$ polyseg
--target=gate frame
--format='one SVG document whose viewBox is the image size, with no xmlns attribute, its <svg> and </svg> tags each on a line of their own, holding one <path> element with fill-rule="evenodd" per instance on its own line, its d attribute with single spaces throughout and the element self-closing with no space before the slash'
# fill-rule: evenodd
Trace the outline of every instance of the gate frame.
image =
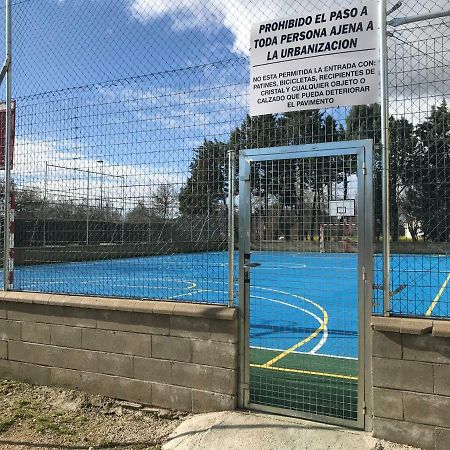
<svg viewBox="0 0 450 450">
<path fill-rule="evenodd" d="M 370 326 L 372 311 L 373 265 L 373 185 L 372 164 L 373 141 L 368 139 L 329 143 L 250 149 L 241 150 L 239 156 L 239 305 L 240 312 L 239 325 L 239 378 L 238 401 L 239 407 L 296 417 L 372 431 L 372 397 L 371 360 L 372 352 Z M 340 156 L 343 155 L 357 155 L 358 199 L 358 408 L 356 421 L 334 417 L 250 403 L 249 393 L 250 383 L 250 281 L 251 262 L 250 235 L 251 205 L 250 167 L 252 162 L 331 156 Z"/>
</svg>

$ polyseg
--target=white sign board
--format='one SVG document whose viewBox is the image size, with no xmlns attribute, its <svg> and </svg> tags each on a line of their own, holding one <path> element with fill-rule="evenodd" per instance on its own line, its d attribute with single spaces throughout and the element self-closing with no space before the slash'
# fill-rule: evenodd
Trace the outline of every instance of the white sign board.
<svg viewBox="0 0 450 450">
<path fill-rule="evenodd" d="M 316 12 L 285 19 L 267 21 L 253 25 L 251 31 L 251 47 L 250 114 L 253 116 L 294 111 L 373 103 L 379 100 L 379 37 L 378 1 L 368 0 L 364 3 L 360 3 L 341 8 L 317 10 Z"/>
</svg>

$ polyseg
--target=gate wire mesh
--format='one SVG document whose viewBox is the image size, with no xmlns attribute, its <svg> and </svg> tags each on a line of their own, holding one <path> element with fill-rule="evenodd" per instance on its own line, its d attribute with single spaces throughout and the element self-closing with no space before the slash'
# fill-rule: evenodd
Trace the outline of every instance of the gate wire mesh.
<svg viewBox="0 0 450 450">
<path fill-rule="evenodd" d="M 358 243 L 358 174 L 355 154 L 258 162 L 252 163 L 251 216 L 250 249 L 255 253 L 254 260 L 262 264 L 252 271 L 250 279 L 250 322 L 252 331 L 250 345 L 250 399 L 251 403 L 356 421 L 358 417 Z M 352 199 L 356 207 L 342 215 L 336 214 L 329 210 L 330 201 L 342 204 Z M 297 188 L 286 189 L 296 184 Z"/>
<path fill-rule="evenodd" d="M 248 118 L 249 28 L 253 22 L 298 14 L 299 2 L 212 0 L 154 2 L 147 0 L 78 1 L 42 0 L 13 0 L 13 98 L 17 100 L 15 160 L 13 174 L 17 203 L 15 289 L 24 290 L 136 297 L 170 298 L 225 303 L 227 278 L 226 244 L 227 150 L 365 138 L 380 142 L 379 105 L 361 106 Z M 449 18 L 425 21 L 388 29 L 391 143 L 391 199 L 393 251 L 391 268 L 392 314 L 449 317 L 450 299 L 446 285 L 449 277 L 449 111 L 446 101 L 449 90 Z M 381 202 L 379 149 L 375 156 L 376 286 L 381 285 Z M 407 0 L 389 18 L 447 10 L 447 0 Z M 302 2 L 301 9 L 307 13 L 321 6 L 346 6 L 344 1 Z M 375 288 L 374 312 L 382 312 L 382 294 Z M 76 265 L 61 262 L 84 262 Z"/>
</svg>

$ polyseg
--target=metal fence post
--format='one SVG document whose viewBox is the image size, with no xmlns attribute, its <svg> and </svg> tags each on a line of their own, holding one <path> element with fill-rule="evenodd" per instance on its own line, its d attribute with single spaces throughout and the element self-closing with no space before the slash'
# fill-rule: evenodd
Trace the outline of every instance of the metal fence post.
<svg viewBox="0 0 450 450">
<path fill-rule="evenodd" d="M 4 216 L 4 243 L 3 266 L 3 289 L 8 290 L 12 288 L 12 281 L 10 277 L 12 259 L 10 253 L 10 240 L 11 232 L 10 228 L 11 196 L 11 132 L 11 0 L 6 0 L 5 4 L 6 12 L 5 25 L 6 47 L 6 62 L 7 66 L 6 79 L 6 113 L 5 136 L 5 149 L 4 156 L 5 160 L 4 164 L 5 168 L 4 206 L 5 215 Z"/>
<path fill-rule="evenodd" d="M 86 245 L 89 245 L 89 226 L 90 206 L 90 173 L 88 170 L 87 177 L 87 185 L 86 212 Z"/>
<path fill-rule="evenodd" d="M 386 317 L 390 312 L 390 221 L 389 198 L 389 116 L 388 93 L 388 72 L 387 49 L 387 39 L 386 0 L 380 0 L 380 77 L 381 99 L 381 136 L 382 158 L 382 222 L 383 244 L 383 312 Z"/>
<path fill-rule="evenodd" d="M 234 230 L 235 215 L 234 202 L 234 190 L 235 164 L 234 151 L 230 148 L 228 151 L 228 191 L 228 298 L 228 306 L 230 307 L 234 306 L 234 253 L 235 249 Z"/>
<path fill-rule="evenodd" d="M 46 161 L 45 164 L 45 168 L 44 189 L 44 206 L 43 227 L 43 245 L 45 248 L 46 244 L 46 214 L 47 210 L 46 206 L 47 198 L 47 193 L 48 173 L 48 161 Z"/>
</svg>

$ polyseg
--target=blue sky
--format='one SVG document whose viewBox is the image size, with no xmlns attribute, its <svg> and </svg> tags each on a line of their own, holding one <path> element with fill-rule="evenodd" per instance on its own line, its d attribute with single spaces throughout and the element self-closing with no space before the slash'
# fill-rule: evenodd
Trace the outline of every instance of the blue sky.
<svg viewBox="0 0 450 450">
<path fill-rule="evenodd" d="M 14 23 L 15 79 L 17 95 L 21 96 L 29 94 L 159 72 L 233 58 L 238 55 L 233 51 L 234 34 L 217 20 L 203 26 L 180 27 L 174 26 L 174 17 L 185 17 L 187 13 L 180 9 L 151 16 L 145 18 L 132 11 L 132 0 L 28 0 L 15 6 Z M 187 18 L 186 23 L 192 23 L 193 18 Z"/>
<path fill-rule="evenodd" d="M 127 174 L 133 187 L 128 196 L 134 199 L 148 194 L 147 186 L 155 185 L 166 180 L 180 187 L 187 177 L 194 150 L 205 139 L 226 140 L 232 130 L 239 125 L 247 112 L 249 71 L 248 63 L 249 29 L 253 23 L 268 19 L 288 17 L 298 13 L 299 3 L 293 0 L 257 0 L 113 0 L 13 0 L 14 97 L 18 98 L 16 156 L 16 180 L 24 185 L 41 186 L 45 164 L 49 162 L 95 171 L 99 169 L 99 159 L 103 172 L 113 174 Z M 418 108 L 424 110 L 422 101 L 434 88 L 433 83 L 409 84 L 405 96 L 418 96 L 418 103 L 401 101 L 402 91 L 397 91 L 401 102 L 395 105 L 401 114 L 403 105 L 406 114 L 413 115 Z M 448 0 L 427 0 L 420 11 L 413 4 L 402 7 L 402 15 L 435 10 Z M 317 10 L 317 3 L 310 1 L 301 3 L 302 12 Z M 60 190 L 68 173 L 60 173 L 54 188 Z M 324 7 L 335 4 L 335 0 L 325 0 L 319 4 Z M 414 70 L 425 79 L 429 79 L 429 72 Z M 338 109 L 333 115 L 343 117 Z M 414 55 L 411 61 L 422 61 Z M 23 97 L 40 94 L 31 98 Z"/>
<path fill-rule="evenodd" d="M 223 23 L 224 15 L 212 5 L 207 13 L 195 6 L 188 8 L 177 0 L 175 11 L 158 10 L 146 15 L 146 0 L 30 0 L 23 2 L 16 0 L 14 10 L 14 97 L 18 99 L 16 161 L 16 180 L 18 185 L 42 186 L 46 165 L 52 164 L 94 172 L 101 170 L 107 174 L 126 175 L 130 188 L 127 193 L 131 204 L 149 195 L 152 188 L 162 182 L 174 183 L 178 189 L 186 179 L 194 149 L 205 139 L 226 139 L 243 118 L 247 109 L 248 66 L 242 52 L 235 47 L 236 35 Z M 80 173 L 69 169 L 65 171 L 52 170 L 53 181 L 47 180 L 55 192 L 68 189 L 75 198 L 85 196 L 85 180 L 80 181 Z M 111 177 L 111 196 L 118 195 L 116 180 Z M 91 180 L 91 189 L 99 190 L 99 181 Z M 217 61 L 228 61 L 213 65 Z"/>
</svg>

